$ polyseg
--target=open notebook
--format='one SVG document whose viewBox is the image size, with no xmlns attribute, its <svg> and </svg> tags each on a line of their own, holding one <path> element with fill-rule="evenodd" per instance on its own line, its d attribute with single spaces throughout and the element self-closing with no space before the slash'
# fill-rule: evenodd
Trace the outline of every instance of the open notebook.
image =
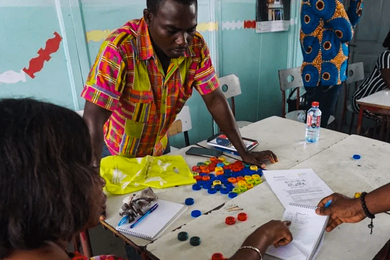
<svg viewBox="0 0 390 260">
<path fill-rule="evenodd" d="M 173 202 L 157 199 L 155 202 L 159 204 L 157 208 L 133 228 L 129 228 L 138 218 L 132 222 L 115 227 L 120 232 L 138 237 L 149 240 L 153 240 L 159 235 L 179 217 L 187 208 L 185 205 Z"/>
<path fill-rule="evenodd" d="M 282 219 L 291 221 L 291 224 L 289 228 L 293 238 L 292 242 L 285 246 L 281 246 L 277 248 L 270 246 L 266 253 L 281 259 L 296 260 L 308 260 L 313 259 L 319 249 L 323 237 L 326 224 L 328 220 L 328 216 L 321 216 L 316 214 L 315 211 L 316 207 L 291 203 L 287 206 Z"/>
</svg>

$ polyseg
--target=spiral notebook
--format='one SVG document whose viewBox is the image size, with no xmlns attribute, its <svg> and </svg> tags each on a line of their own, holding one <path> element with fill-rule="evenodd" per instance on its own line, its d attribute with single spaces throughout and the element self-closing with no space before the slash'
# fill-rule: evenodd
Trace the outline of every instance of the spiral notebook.
<svg viewBox="0 0 390 260">
<path fill-rule="evenodd" d="M 134 223 L 138 218 L 132 222 L 115 227 L 117 228 L 115 229 L 123 233 L 138 237 L 149 240 L 153 240 L 156 238 L 174 222 L 187 208 L 184 204 L 177 203 L 159 199 L 155 202 L 159 204 L 157 208 L 151 213 L 147 216 L 138 224 L 134 228 L 130 228 L 130 225 Z"/>
<path fill-rule="evenodd" d="M 266 254 L 282 259 L 295 260 L 308 260 L 313 259 L 320 248 L 328 218 L 328 216 L 320 216 L 315 213 L 316 206 L 309 206 L 293 203 L 292 203 L 287 206 L 282 219 L 291 221 L 291 224 L 289 228 L 294 240 L 287 245 L 276 248 L 272 246 L 267 250 Z"/>
</svg>

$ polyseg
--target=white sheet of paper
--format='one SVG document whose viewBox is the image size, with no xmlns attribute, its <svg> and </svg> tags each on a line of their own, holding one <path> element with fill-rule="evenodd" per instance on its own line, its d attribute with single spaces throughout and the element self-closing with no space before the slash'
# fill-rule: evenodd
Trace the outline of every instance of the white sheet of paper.
<svg viewBox="0 0 390 260">
<path fill-rule="evenodd" d="M 290 170 L 267 170 L 263 172 L 267 182 L 270 186 L 272 190 L 285 208 L 291 203 L 295 203 L 310 206 L 316 206 L 321 199 L 333 193 L 333 192 L 319 176 L 311 169 L 294 169 Z"/>
<path fill-rule="evenodd" d="M 300 205 L 294 204 L 296 205 L 289 205 L 285 211 L 282 219 L 291 221 L 291 224 L 289 228 L 293 236 L 293 240 L 290 244 L 276 248 L 271 246 L 267 249 L 267 254 L 283 259 L 290 260 L 299 260 L 314 259 L 315 255 L 318 251 L 317 249 L 320 247 L 328 217 L 315 214 L 315 207 Z"/>
</svg>

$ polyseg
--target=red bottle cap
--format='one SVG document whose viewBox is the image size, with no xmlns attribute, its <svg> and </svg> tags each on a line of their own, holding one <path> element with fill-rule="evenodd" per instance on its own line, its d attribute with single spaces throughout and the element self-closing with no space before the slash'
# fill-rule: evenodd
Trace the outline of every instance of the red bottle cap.
<svg viewBox="0 0 390 260">
<path fill-rule="evenodd" d="M 236 221 L 234 217 L 232 216 L 228 216 L 227 218 L 226 216 L 225 222 L 227 225 L 231 225 L 235 224 Z"/>
<path fill-rule="evenodd" d="M 312 106 L 318 107 L 319 106 L 319 102 L 315 101 L 313 101 L 312 104 Z"/>
<path fill-rule="evenodd" d="M 220 253 L 215 253 L 213 254 L 211 259 L 214 260 L 223 260 L 224 258 L 222 254 Z"/>
<path fill-rule="evenodd" d="M 239 213 L 237 218 L 238 218 L 239 221 L 246 221 L 247 219 L 247 214 L 243 212 L 241 213 Z"/>
</svg>

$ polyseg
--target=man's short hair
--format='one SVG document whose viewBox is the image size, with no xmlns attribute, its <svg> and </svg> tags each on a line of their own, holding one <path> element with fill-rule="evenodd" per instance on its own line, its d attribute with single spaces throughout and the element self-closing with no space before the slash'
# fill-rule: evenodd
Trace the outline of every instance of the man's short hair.
<svg viewBox="0 0 390 260">
<path fill-rule="evenodd" d="M 70 241 L 73 235 L 82 229 L 90 218 L 92 198 L 96 185 L 100 180 L 100 176 L 90 166 L 92 154 L 89 132 L 84 120 L 75 112 L 60 106 L 31 99 L 2 99 L 0 103 L 0 222 L 0 260 L 6 257 L 14 250 L 32 250 L 40 247 L 47 241 Z"/>
<path fill-rule="evenodd" d="M 161 7 L 167 0 L 147 0 L 147 8 L 151 13 L 155 14 L 159 11 Z M 178 3 L 186 5 L 191 5 L 195 3 L 197 6 L 197 0 L 171 0 Z"/>
</svg>

